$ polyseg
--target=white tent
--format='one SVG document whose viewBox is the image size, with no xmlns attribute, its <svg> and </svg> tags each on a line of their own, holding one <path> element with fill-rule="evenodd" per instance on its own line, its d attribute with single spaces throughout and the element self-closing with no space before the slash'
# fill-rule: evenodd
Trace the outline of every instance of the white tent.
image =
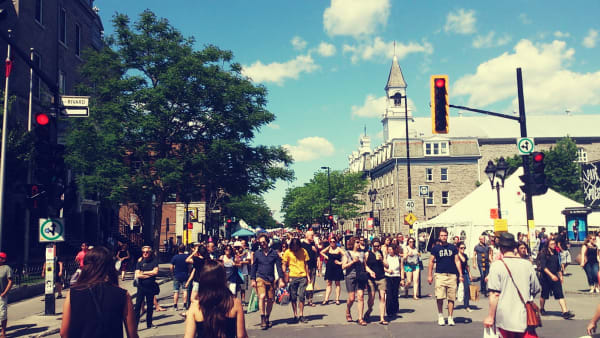
<svg viewBox="0 0 600 338">
<path fill-rule="evenodd" d="M 479 236 L 485 231 L 494 230 L 494 220 L 490 216 L 490 210 L 498 207 L 496 190 L 492 190 L 488 180 L 483 184 L 443 213 L 428 221 L 418 223 L 417 228 L 440 227 L 448 228 L 450 236 L 460 236 L 465 239 L 469 250 L 476 245 Z M 516 235 L 518 232 L 527 233 L 527 222 L 525 202 L 525 197 L 520 188 L 522 183 L 518 176 L 523 175 L 523 168 L 519 169 L 504 181 L 504 187 L 500 189 L 501 212 L 502 218 L 508 221 L 508 231 Z M 583 205 L 559 194 L 549 188 L 546 194 L 533 197 L 533 203 L 534 217 L 536 229 L 546 228 L 548 232 L 556 232 L 559 226 L 565 226 L 565 217 L 561 212 L 568 207 L 583 207 Z M 598 225 L 597 214 L 589 214 L 588 224 Z"/>
</svg>

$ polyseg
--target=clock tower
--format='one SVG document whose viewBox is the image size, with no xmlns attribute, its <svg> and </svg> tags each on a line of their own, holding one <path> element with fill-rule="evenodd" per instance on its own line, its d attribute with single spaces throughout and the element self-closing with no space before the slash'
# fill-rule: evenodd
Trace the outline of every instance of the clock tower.
<svg viewBox="0 0 600 338">
<path fill-rule="evenodd" d="M 414 119 L 412 113 L 412 108 L 407 104 L 406 97 L 406 91 L 407 85 L 404 78 L 396 56 L 394 56 L 389 74 L 387 83 L 385 87 L 386 95 L 386 109 L 383 115 L 382 121 L 383 127 L 383 144 L 388 143 L 394 138 L 405 138 L 406 126 L 406 119 L 410 122 L 414 123 Z M 409 137 L 416 137 L 416 133 L 413 126 L 409 125 Z"/>
</svg>

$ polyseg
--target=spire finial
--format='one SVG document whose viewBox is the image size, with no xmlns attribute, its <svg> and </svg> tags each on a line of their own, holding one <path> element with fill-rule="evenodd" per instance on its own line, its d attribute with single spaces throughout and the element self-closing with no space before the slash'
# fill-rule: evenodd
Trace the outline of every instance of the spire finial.
<svg viewBox="0 0 600 338">
<path fill-rule="evenodd" d="M 364 126 L 364 136 L 367 136 L 367 132 L 366 123 Z"/>
</svg>

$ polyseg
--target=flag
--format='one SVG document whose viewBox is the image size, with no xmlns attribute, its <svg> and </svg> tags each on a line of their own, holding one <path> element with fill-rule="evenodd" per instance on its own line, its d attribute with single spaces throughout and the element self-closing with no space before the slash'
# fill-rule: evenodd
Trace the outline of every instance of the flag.
<svg viewBox="0 0 600 338">
<path fill-rule="evenodd" d="M 7 58 L 6 60 L 6 64 L 5 71 L 6 77 L 7 79 L 10 75 L 12 68 L 12 60 L 11 60 Z"/>
</svg>

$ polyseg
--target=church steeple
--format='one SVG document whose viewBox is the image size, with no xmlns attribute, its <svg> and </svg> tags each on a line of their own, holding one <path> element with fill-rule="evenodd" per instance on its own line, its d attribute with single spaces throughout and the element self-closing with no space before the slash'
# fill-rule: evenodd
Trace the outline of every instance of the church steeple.
<svg viewBox="0 0 600 338">
<path fill-rule="evenodd" d="M 387 83 L 385 88 L 386 92 L 391 88 L 406 88 L 407 85 L 405 81 L 400 67 L 398 63 L 397 57 L 394 55 L 391 68 L 389 74 Z"/>
</svg>

